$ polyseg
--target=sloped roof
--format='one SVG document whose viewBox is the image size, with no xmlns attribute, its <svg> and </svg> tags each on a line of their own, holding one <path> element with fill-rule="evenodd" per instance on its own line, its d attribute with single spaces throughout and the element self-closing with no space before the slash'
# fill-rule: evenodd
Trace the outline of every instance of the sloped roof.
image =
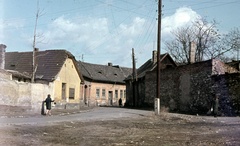
<svg viewBox="0 0 240 146">
<path fill-rule="evenodd" d="M 124 79 L 132 73 L 132 69 L 130 68 L 123 67 L 117 66 L 112 66 L 95 64 L 87 63 L 79 61 L 78 64 L 82 74 L 85 79 L 88 79 L 92 81 L 101 82 L 114 83 L 118 83 L 122 84 L 125 83 L 124 80 Z"/>
<path fill-rule="evenodd" d="M 150 59 L 148 60 L 141 66 L 137 69 L 137 78 L 141 78 L 145 76 L 146 74 L 146 72 L 153 70 L 157 67 L 157 62 L 153 62 L 153 61 L 154 60 Z M 168 53 L 164 53 L 166 54 L 161 54 L 160 57 L 161 59 L 160 61 L 162 64 L 167 57 L 170 61 L 172 65 L 177 66 L 177 64 L 176 64 Z M 131 75 L 127 78 L 125 79 L 128 80 L 132 78 L 132 75 Z"/>
<path fill-rule="evenodd" d="M 233 60 L 232 61 L 232 62 L 225 63 L 228 65 L 235 68 L 235 69 L 240 70 L 240 60 L 237 61 Z"/>
<path fill-rule="evenodd" d="M 77 69 L 76 61 L 73 55 L 69 52 L 65 50 L 47 50 L 45 51 L 37 51 L 36 54 L 36 61 L 37 67 L 36 74 L 35 78 L 36 78 L 49 81 L 55 80 L 56 75 L 58 74 L 67 58 L 71 58 L 75 64 L 75 65 Z M 33 53 L 34 52 L 6 52 L 5 59 L 5 69 L 8 70 L 12 70 L 17 71 L 21 73 L 32 75 Z M 79 70 L 77 70 L 80 76 L 81 77 Z"/>
</svg>

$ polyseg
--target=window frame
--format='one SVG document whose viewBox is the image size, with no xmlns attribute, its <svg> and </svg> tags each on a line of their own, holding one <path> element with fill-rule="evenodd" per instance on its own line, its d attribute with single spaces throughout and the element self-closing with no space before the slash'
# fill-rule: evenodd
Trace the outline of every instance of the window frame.
<svg viewBox="0 0 240 146">
<path fill-rule="evenodd" d="M 75 98 L 75 88 L 69 88 L 69 99 L 74 100 Z"/>
<path fill-rule="evenodd" d="M 100 98 L 100 88 L 96 88 L 96 98 Z"/>
</svg>

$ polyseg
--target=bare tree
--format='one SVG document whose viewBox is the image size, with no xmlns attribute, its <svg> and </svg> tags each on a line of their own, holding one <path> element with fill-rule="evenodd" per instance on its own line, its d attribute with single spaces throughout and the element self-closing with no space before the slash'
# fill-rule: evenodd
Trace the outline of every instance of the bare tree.
<svg viewBox="0 0 240 146">
<path fill-rule="evenodd" d="M 193 24 L 194 37 L 195 37 L 194 41 L 195 41 L 197 45 L 196 54 L 196 60 L 194 61 L 202 61 L 206 59 L 214 58 L 215 54 L 217 48 L 216 45 L 220 38 L 220 36 L 218 32 L 218 30 L 216 27 L 217 23 L 214 19 L 211 23 L 208 22 L 204 19 L 197 19 Z"/>
<path fill-rule="evenodd" d="M 37 70 L 36 55 L 36 50 L 37 52 L 36 45 L 37 41 L 36 40 L 37 38 L 41 38 L 43 36 L 41 35 L 37 35 L 37 26 L 39 17 L 41 17 L 43 15 L 39 8 L 39 0 L 37 2 L 37 9 L 35 21 L 34 31 L 33 42 L 33 46 L 32 44 L 33 49 L 33 53 L 32 66 L 32 75 L 31 82 L 34 82 L 36 70 Z"/>
<path fill-rule="evenodd" d="M 221 53 L 226 53 L 230 51 L 229 55 L 228 53 L 229 58 L 228 61 L 231 60 L 239 60 L 240 54 L 239 55 L 240 47 L 240 32 L 239 28 L 233 28 L 230 32 L 224 35 L 221 42 L 221 46 L 222 50 L 225 50 Z"/>
<path fill-rule="evenodd" d="M 187 26 L 188 27 L 184 27 L 178 28 L 171 33 L 174 35 L 175 39 L 167 42 L 165 42 L 165 44 L 167 48 L 167 50 L 175 60 L 177 62 L 184 63 L 188 63 L 190 62 L 189 51 L 189 42 L 193 41 L 192 40 L 192 34 L 191 27 Z"/>
<path fill-rule="evenodd" d="M 190 24 L 191 25 L 178 28 L 172 32 L 175 38 L 169 42 L 165 42 L 166 48 L 166 49 L 175 60 L 176 61 L 182 63 L 190 63 L 189 48 L 190 50 L 189 43 L 191 42 L 195 42 L 197 47 L 195 52 L 195 61 L 202 61 L 207 59 L 214 58 L 219 52 L 218 45 L 217 45 L 220 39 L 220 36 L 216 27 L 217 23 L 213 20 L 210 24 L 204 19 L 200 18 Z"/>
</svg>

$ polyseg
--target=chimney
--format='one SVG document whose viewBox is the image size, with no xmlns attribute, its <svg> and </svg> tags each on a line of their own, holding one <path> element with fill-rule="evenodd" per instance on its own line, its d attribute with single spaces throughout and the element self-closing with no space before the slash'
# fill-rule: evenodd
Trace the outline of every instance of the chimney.
<svg viewBox="0 0 240 146">
<path fill-rule="evenodd" d="M 39 48 L 34 48 L 34 51 L 38 52 L 39 50 Z"/>
<path fill-rule="evenodd" d="M 4 69 L 5 67 L 5 50 L 7 46 L 3 44 L 0 44 L 0 69 Z"/>
<path fill-rule="evenodd" d="M 111 64 L 109 61 L 108 66 L 112 66 L 112 62 Z"/>
<path fill-rule="evenodd" d="M 155 50 L 153 50 L 152 55 L 152 62 L 155 63 L 157 62 L 157 51 Z"/>
<path fill-rule="evenodd" d="M 190 42 L 189 45 L 189 60 L 190 64 L 194 63 L 195 61 L 196 45 L 194 42 Z"/>
</svg>

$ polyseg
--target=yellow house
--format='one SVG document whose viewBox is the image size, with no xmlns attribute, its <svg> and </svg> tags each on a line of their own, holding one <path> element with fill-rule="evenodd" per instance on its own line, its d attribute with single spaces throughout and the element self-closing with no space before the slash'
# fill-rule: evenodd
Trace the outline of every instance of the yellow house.
<svg viewBox="0 0 240 146">
<path fill-rule="evenodd" d="M 77 63 L 73 55 L 69 52 L 65 50 L 48 50 L 44 51 L 36 51 L 35 60 L 36 70 L 34 80 L 34 82 L 39 83 L 47 84 L 53 86 L 53 92 L 45 94 L 51 94 L 52 98 L 56 101 L 57 104 L 62 105 L 66 103 L 75 103 L 79 105 L 80 101 L 83 84 L 83 78 L 78 68 Z M 33 52 L 6 52 L 5 65 L 5 70 L 14 70 L 32 76 L 33 72 Z"/>
<path fill-rule="evenodd" d="M 118 102 L 121 97 L 122 101 L 123 105 L 124 105 L 126 97 L 126 85 L 124 79 L 129 75 L 132 73 L 132 69 L 124 67 L 117 66 L 113 66 L 110 62 L 108 65 L 104 65 L 94 64 L 82 62 L 79 61 L 78 64 L 82 74 L 84 78 L 84 85 L 82 95 L 80 100 L 81 100 L 83 104 L 90 106 L 100 106 L 105 105 L 109 106 L 118 105 Z"/>
</svg>

